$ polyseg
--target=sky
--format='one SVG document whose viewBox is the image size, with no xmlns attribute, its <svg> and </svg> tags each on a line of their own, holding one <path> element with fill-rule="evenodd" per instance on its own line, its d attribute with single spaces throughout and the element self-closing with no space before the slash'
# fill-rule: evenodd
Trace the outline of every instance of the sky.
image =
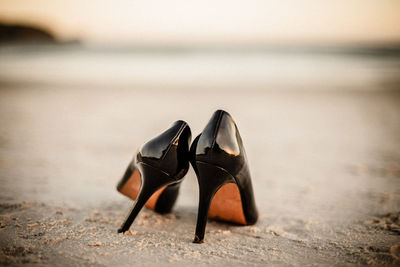
<svg viewBox="0 0 400 267">
<path fill-rule="evenodd" d="M 94 0 L 0 0 L 0 21 L 11 22 L 33 23 L 48 28 L 61 39 L 79 38 L 89 43 L 118 43 L 157 44 L 163 43 L 206 44 L 222 43 L 227 44 L 299 43 L 346 44 L 394 42 L 400 42 L 400 0 L 278 0 L 274 1 L 264 0 L 118 0 L 111 1 Z"/>
</svg>

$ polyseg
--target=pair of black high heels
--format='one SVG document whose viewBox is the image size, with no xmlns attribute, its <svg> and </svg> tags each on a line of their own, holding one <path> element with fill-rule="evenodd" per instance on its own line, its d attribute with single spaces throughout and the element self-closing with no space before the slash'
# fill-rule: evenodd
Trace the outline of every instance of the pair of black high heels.
<svg viewBox="0 0 400 267">
<path fill-rule="evenodd" d="M 226 111 L 218 110 L 213 115 L 201 134 L 195 138 L 190 147 L 191 131 L 187 123 L 183 121 L 177 121 L 167 130 L 143 145 L 139 150 L 136 157 L 136 164 L 132 161 L 117 187 L 118 191 L 136 201 L 130 213 L 118 231 L 119 233 L 127 231 L 144 205 L 153 210 L 160 213 L 166 213 L 170 212 L 177 198 L 180 184 L 188 170 L 190 161 L 195 171 L 200 188 L 198 214 L 194 243 L 202 243 L 204 239 L 207 217 L 243 225 L 251 225 L 257 221 L 258 215 L 254 197 L 251 179 L 246 156 L 241 138 L 236 125 L 231 116 Z"/>
</svg>

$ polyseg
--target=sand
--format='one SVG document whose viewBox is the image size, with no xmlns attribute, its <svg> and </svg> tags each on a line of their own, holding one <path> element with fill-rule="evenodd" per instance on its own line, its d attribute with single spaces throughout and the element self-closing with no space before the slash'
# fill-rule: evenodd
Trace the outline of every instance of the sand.
<svg viewBox="0 0 400 267">
<path fill-rule="evenodd" d="M 157 87 L 109 88 L 21 86 L 0 89 L 0 265 L 60 266 L 71 265 L 117 266 L 137 266 L 238 265 L 254 266 L 269 265 L 399 265 L 400 237 L 400 94 L 395 91 L 334 91 L 248 90 L 238 88 L 227 94 L 227 90 L 170 88 Z M 200 132 L 216 108 L 227 109 L 236 120 L 247 150 L 260 217 L 257 225 L 244 227 L 209 221 L 204 244 L 193 244 L 199 188 L 192 168 L 184 180 L 176 207 L 171 214 L 162 216 L 144 208 L 127 234 L 117 234 L 117 230 L 133 202 L 116 192 L 115 186 L 139 146 L 178 119 L 186 120 L 192 128 L 193 136 Z"/>
</svg>

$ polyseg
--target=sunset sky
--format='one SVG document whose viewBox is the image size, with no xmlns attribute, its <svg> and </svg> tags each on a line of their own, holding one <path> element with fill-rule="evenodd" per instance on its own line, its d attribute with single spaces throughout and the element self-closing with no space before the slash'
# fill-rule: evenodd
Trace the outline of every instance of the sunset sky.
<svg viewBox="0 0 400 267">
<path fill-rule="evenodd" d="M 141 43 L 145 44 L 164 43 L 186 43 L 190 44 L 219 43 L 240 43 L 354 43 L 400 41 L 400 0 L 342 0 L 338 1 L 308 0 L 282 0 L 278 1 L 258 0 L 120 0 L 112 1 L 92 0 L 0 0 L 0 21 L 32 23 L 48 28 L 61 39 L 78 38 L 91 43 Z"/>
</svg>

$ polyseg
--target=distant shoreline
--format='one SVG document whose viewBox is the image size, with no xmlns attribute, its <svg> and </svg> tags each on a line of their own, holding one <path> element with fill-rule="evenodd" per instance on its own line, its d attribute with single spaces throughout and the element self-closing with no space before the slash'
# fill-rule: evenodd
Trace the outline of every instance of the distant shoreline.
<svg viewBox="0 0 400 267">
<path fill-rule="evenodd" d="M 364 46 L 302 46 L 279 46 L 275 45 L 243 46 L 195 46 L 173 45 L 158 46 L 154 45 L 114 45 L 92 44 L 82 43 L 76 40 L 61 42 L 57 41 L 53 42 L 37 43 L 33 42 L 28 44 L 18 42 L 14 43 L 5 43 L 0 42 L 0 53 L 6 51 L 20 50 L 29 51 L 47 51 L 63 49 L 68 50 L 80 50 L 93 53 L 102 53 L 133 54 L 137 53 L 148 54 L 214 54 L 295 54 L 329 54 L 367 56 L 400 57 L 400 45 Z"/>
<path fill-rule="evenodd" d="M 4 23 L 0 21 L 0 52 L 5 49 L 26 49 L 27 45 L 31 49 L 45 50 L 57 49 L 61 46 L 67 49 L 82 49 L 89 52 L 112 53 L 172 53 L 216 53 L 241 54 L 264 53 L 291 54 L 334 54 L 353 55 L 400 56 L 400 40 L 396 42 L 337 44 L 311 44 L 267 43 L 239 44 L 223 43 L 205 44 L 153 43 L 127 43 L 123 44 L 103 43 L 87 43 L 78 39 L 65 40 L 61 40 L 49 30 L 44 27 L 35 25 L 15 24 Z"/>
</svg>

